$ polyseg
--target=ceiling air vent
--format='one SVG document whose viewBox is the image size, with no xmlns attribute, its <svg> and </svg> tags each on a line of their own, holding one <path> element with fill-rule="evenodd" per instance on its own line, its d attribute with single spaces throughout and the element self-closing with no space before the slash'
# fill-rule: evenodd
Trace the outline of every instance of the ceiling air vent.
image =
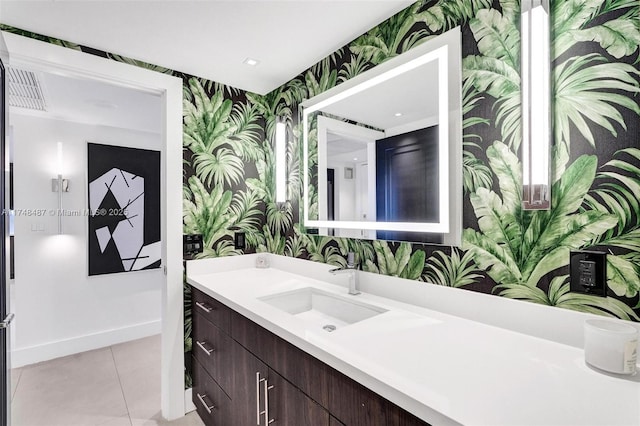
<svg viewBox="0 0 640 426">
<path fill-rule="evenodd" d="M 9 98 L 9 105 L 16 107 L 40 111 L 46 111 L 46 105 L 40 83 L 36 74 L 30 71 L 9 67 L 8 66 Z"/>
</svg>

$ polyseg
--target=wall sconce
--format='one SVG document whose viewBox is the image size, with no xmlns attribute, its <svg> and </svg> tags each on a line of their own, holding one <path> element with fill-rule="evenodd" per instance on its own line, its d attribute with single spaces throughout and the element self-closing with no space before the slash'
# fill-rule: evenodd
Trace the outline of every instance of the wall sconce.
<svg viewBox="0 0 640 426">
<path fill-rule="evenodd" d="M 276 161 L 276 203 L 282 203 L 286 202 L 286 128 L 286 124 L 283 118 L 278 117 L 276 123 L 275 159 Z"/>
<path fill-rule="evenodd" d="M 52 178 L 52 191 L 57 193 L 58 199 L 57 213 L 58 221 L 58 234 L 63 234 L 62 225 L 62 194 L 65 192 L 69 192 L 69 179 L 63 179 L 63 149 L 62 142 L 57 142 L 57 178 Z"/>
<path fill-rule="evenodd" d="M 549 24 L 549 0 L 521 0 L 521 73 L 522 95 L 522 149 L 523 171 L 523 209 L 528 210 L 536 210 L 549 209 L 551 196 L 550 171 L 551 112 L 550 103 L 550 47 Z"/>
</svg>

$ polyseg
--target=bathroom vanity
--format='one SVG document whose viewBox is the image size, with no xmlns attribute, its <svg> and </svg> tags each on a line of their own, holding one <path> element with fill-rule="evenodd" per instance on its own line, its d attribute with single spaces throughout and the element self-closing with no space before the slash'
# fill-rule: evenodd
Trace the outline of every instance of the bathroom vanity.
<svg viewBox="0 0 640 426">
<path fill-rule="evenodd" d="M 582 349 L 422 307 L 421 296 L 414 294 L 415 305 L 374 294 L 372 282 L 388 279 L 398 294 L 407 293 L 399 279 L 359 272 L 362 293 L 355 296 L 347 294 L 347 275 L 335 276 L 329 273 L 330 265 L 272 255 L 249 255 L 187 262 L 187 279 L 192 288 L 194 378 L 193 401 L 205 424 L 218 425 L 426 425 L 485 424 L 498 425 L 532 424 L 541 425 L 621 425 L 640 424 L 640 382 L 636 377 L 624 378 L 602 374 L 585 366 Z M 272 266 L 264 270 L 253 265 L 258 257 L 265 256 Z M 412 282 L 419 290 L 435 286 Z M 594 393 L 598 394 L 598 404 L 592 402 Z"/>
<path fill-rule="evenodd" d="M 423 425 L 427 424 L 404 410 L 250 320 L 194 287 L 192 295 L 194 358 L 194 387 L 193 392 L 194 404 L 206 425 L 265 425 L 269 424 L 292 425 L 336 426 L 344 424 L 355 425 Z"/>
</svg>

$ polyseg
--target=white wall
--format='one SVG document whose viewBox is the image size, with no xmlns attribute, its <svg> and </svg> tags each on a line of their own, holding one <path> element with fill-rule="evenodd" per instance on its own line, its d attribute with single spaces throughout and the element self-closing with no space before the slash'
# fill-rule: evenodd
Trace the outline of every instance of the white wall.
<svg viewBox="0 0 640 426">
<path fill-rule="evenodd" d="M 127 273 L 88 277 L 87 256 L 87 216 L 65 217 L 63 221 L 64 235 L 57 235 L 57 219 L 55 215 L 33 216 L 18 213 L 18 209 L 56 209 L 58 196 L 51 189 L 51 178 L 55 176 L 56 142 L 61 141 L 64 145 L 64 177 L 70 179 L 70 192 L 63 195 L 63 209 L 81 211 L 87 208 L 86 168 L 87 164 L 87 141 L 91 142 L 161 150 L 161 137 L 157 134 L 20 115 L 12 109 L 10 118 L 15 140 L 14 165 L 14 206 L 17 211 L 15 224 L 16 276 L 14 287 L 15 343 L 12 353 L 14 367 L 96 348 L 153 334 L 160 333 L 162 274 L 160 269 Z"/>
</svg>

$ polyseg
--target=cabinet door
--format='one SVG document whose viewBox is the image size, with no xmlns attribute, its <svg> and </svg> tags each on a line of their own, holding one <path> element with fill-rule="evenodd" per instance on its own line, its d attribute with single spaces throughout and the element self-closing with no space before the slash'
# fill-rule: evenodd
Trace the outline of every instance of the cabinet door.
<svg viewBox="0 0 640 426">
<path fill-rule="evenodd" d="M 328 406 L 328 366 L 322 362 L 236 312 L 232 312 L 231 332 L 233 338 L 239 342 L 271 368 L 323 406 Z"/>
<path fill-rule="evenodd" d="M 200 417 L 206 426 L 229 426 L 238 425 L 232 419 L 231 415 L 233 407 L 232 402 L 229 398 L 195 358 L 193 358 L 193 381 L 192 400 Z"/>
<path fill-rule="evenodd" d="M 345 425 L 334 417 L 332 416 L 330 416 L 329 425 L 332 426 L 345 426 Z"/>
<path fill-rule="evenodd" d="M 386 408 L 387 410 L 386 400 L 370 390 L 351 379 L 332 369 L 330 381 L 329 407 L 330 413 L 347 426 L 387 426 Z"/>
<path fill-rule="evenodd" d="M 273 421 L 269 424 L 275 426 L 329 426 L 330 417 L 328 411 L 326 410 L 274 371 L 270 370 L 269 374 L 267 396 L 264 401 L 268 403 L 268 421 Z"/>
<path fill-rule="evenodd" d="M 327 365 L 265 329 L 259 328 L 257 335 L 258 346 L 263 348 L 261 352 L 262 358 L 269 367 L 323 406 L 327 407 L 329 389 Z"/>
<path fill-rule="evenodd" d="M 231 340 L 232 367 L 229 372 L 232 378 L 232 385 L 231 396 L 233 408 L 232 420 L 234 425 L 250 426 L 255 425 L 264 426 L 264 417 L 261 413 L 264 409 L 262 397 L 263 391 L 263 383 L 260 379 L 268 379 L 269 370 L 266 365 L 259 360 L 238 343 Z"/>
<path fill-rule="evenodd" d="M 429 426 L 429 424 L 396 405 L 388 401 L 387 408 L 387 426 Z"/>
</svg>

